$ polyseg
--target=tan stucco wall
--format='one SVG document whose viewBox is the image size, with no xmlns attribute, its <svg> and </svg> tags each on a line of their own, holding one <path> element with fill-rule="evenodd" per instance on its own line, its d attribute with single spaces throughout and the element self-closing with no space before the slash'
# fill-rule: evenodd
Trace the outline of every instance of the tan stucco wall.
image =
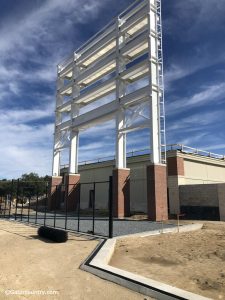
<svg viewBox="0 0 225 300">
<path fill-rule="evenodd" d="M 130 169 L 130 203 L 131 211 L 143 212 L 147 212 L 147 187 L 146 174 L 146 170 L 147 162 L 143 162 L 139 163 L 137 160 L 136 162 L 129 163 L 128 166 Z"/>
<path fill-rule="evenodd" d="M 185 184 L 207 184 L 214 183 L 225 182 L 225 164 L 221 165 L 221 163 L 216 164 L 212 164 L 209 162 L 201 160 L 190 160 L 187 158 L 184 159 L 185 180 Z"/>
<path fill-rule="evenodd" d="M 91 182 L 91 183 L 95 181 L 96 182 L 108 181 L 110 176 L 112 175 L 113 163 L 114 162 L 106 162 L 106 163 L 81 166 L 79 171 L 81 175 L 81 188 L 81 209 L 86 208 L 89 206 L 89 196 L 90 192 L 93 188 L 93 184 L 87 184 L 85 183 Z M 95 206 L 96 209 L 107 209 L 108 207 L 108 191 L 109 187 L 108 183 L 96 183 Z"/>
<path fill-rule="evenodd" d="M 149 162 L 149 158 L 148 154 L 143 156 L 129 158 L 127 163 L 127 167 L 130 168 L 130 205 L 131 211 L 143 212 L 147 212 L 147 197 L 146 174 L 146 167 Z M 112 171 L 114 167 L 114 160 L 106 162 L 80 166 L 79 171 L 81 175 L 81 183 L 103 181 L 107 181 L 112 174 Z M 102 184 L 96 184 L 96 208 L 108 208 L 108 183 Z M 86 185 L 81 185 L 81 195 L 82 199 L 81 208 L 88 207 L 89 201 L 89 194 L 91 189 L 93 189 L 93 184 L 88 185 L 84 184 Z"/>
<path fill-rule="evenodd" d="M 184 159 L 184 175 L 185 181 L 180 184 L 201 184 L 220 183 L 225 182 L 225 160 L 221 159 L 217 159 L 210 157 L 186 153 L 174 150 L 174 151 L 167 151 L 167 157 L 172 157 L 176 156 L 180 157 Z"/>
</svg>

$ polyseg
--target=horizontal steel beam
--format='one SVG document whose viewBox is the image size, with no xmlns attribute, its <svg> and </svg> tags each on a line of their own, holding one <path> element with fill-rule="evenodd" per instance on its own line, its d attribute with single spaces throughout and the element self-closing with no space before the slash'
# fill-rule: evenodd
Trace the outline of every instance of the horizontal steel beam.
<svg viewBox="0 0 225 300">
<path fill-rule="evenodd" d="M 72 58 L 70 63 L 68 63 L 68 64 L 65 68 L 64 67 L 61 71 L 59 66 L 58 76 L 62 78 L 66 77 L 67 78 L 72 78 L 73 72 L 74 59 Z"/>
<path fill-rule="evenodd" d="M 134 81 L 143 77 L 149 72 L 149 63 L 147 58 L 146 60 L 142 61 L 139 63 L 132 66 L 124 71 L 120 74 L 121 78 L 125 80 L 129 80 Z"/>
<path fill-rule="evenodd" d="M 146 17 L 147 13 L 146 4 L 144 7 L 140 7 L 138 12 L 137 12 L 131 16 L 128 20 L 124 22 L 120 29 L 120 30 L 122 33 L 127 32 L 127 31 L 141 21 L 139 20 L 142 19 L 145 17 Z"/>
<path fill-rule="evenodd" d="M 103 55 L 105 55 L 112 49 L 116 47 L 116 33 L 115 29 L 107 35 L 102 39 L 100 43 L 97 43 L 95 44 L 91 47 L 82 55 L 80 57 L 77 61 L 77 64 L 80 65 L 89 65 L 88 60 L 92 60 L 90 59 L 94 56 L 97 56 L 91 63 L 95 61 L 95 62 L 99 59 L 101 59 Z M 111 43 L 112 45 L 111 49 L 107 50 L 107 46 L 108 48 Z"/>
<path fill-rule="evenodd" d="M 85 84 L 90 84 L 95 81 L 99 78 L 108 73 L 113 69 L 116 69 L 115 68 L 115 57 L 116 57 L 115 53 L 112 53 L 112 54 L 97 63 L 97 64 L 90 67 L 83 71 L 80 75 L 76 80 L 77 83 L 80 84 L 84 83 Z M 111 70 L 107 70 L 107 67 L 110 67 L 110 65 L 114 65 Z"/>
<path fill-rule="evenodd" d="M 73 80 L 71 80 L 68 84 L 59 89 L 59 90 L 58 92 L 62 95 L 71 95 L 72 93 L 72 88 L 74 84 Z"/>
<path fill-rule="evenodd" d="M 71 105 L 72 101 L 71 100 L 64 103 L 58 107 L 57 107 L 56 111 L 57 109 L 57 111 L 62 113 L 63 112 L 67 112 L 71 111 Z"/>
<path fill-rule="evenodd" d="M 111 22 L 110 23 L 105 26 L 102 30 L 98 32 L 89 40 L 82 46 L 83 47 L 78 49 L 74 52 L 77 53 L 79 55 L 78 62 L 80 58 L 80 60 L 82 60 L 82 56 L 84 57 L 91 47 L 94 47 L 97 43 L 101 44 L 101 42 L 106 36 L 110 35 L 110 33 L 116 29 L 116 24 Z M 111 26 L 110 24 L 111 23 Z"/>
<path fill-rule="evenodd" d="M 105 96 L 114 91 L 115 91 L 116 87 L 116 83 L 114 78 L 113 78 L 106 81 L 84 93 L 77 97 L 75 101 L 78 103 L 85 104 L 90 103 Z"/>
<path fill-rule="evenodd" d="M 121 49 L 121 53 L 123 56 L 127 56 L 132 58 L 144 53 L 148 51 L 148 42 L 147 37 L 148 39 L 148 34 L 149 33 L 145 32 L 135 39 L 132 40 L 128 43 Z"/>
<path fill-rule="evenodd" d="M 150 122 L 146 122 L 146 121 L 142 123 L 137 125 L 134 125 L 120 129 L 119 132 L 122 133 L 127 133 L 139 130 L 146 128 L 149 128 L 150 126 Z"/>
<path fill-rule="evenodd" d="M 132 3 L 126 10 L 121 13 L 120 12 L 119 18 L 124 19 L 122 20 L 127 20 L 129 18 L 133 15 L 137 13 L 141 8 L 147 4 L 149 0 L 143 0 L 141 1 L 136 1 L 136 3 Z M 133 8 L 131 7 L 134 6 Z M 147 7 L 146 8 L 147 10 Z"/>
<path fill-rule="evenodd" d="M 83 130 L 91 126 L 94 126 L 105 121 L 107 121 L 113 118 L 119 106 L 117 102 L 113 101 L 109 103 L 104 105 L 84 114 L 79 116 L 74 119 L 73 120 L 72 127 L 79 128 L 79 130 Z"/>
<path fill-rule="evenodd" d="M 146 86 L 129 94 L 125 96 L 120 99 L 120 104 L 125 107 L 128 106 L 139 104 L 146 101 L 150 99 L 150 91 L 149 86 Z"/>
<path fill-rule="evenodd" d="M 134 106 L 141 103 L 148 101 L 149 101 L 150 97 L 150 91 L 148 86 L 146 86 L 125 96 L 124 96 L 120 99 L 120 103 L 113 101 L 107 104 L 101 106 L 88 112 L 73 119 L 73 120 L 72 124 L 71 121 L 67 121 L 57 126 L 58 130 L 64 130 L 70 127 L 70 126 L 74 127 L 78 127 L 83 126 L 84 122 L 89 123 L 93 121 L 98 122 L 102 120 L 103 119 L 108 119 L 108 116 L 117 110 L 120 106 L 125 108 L 130 106 Z M 62 107 L 66 108 L 66 107 L 71 104 L 64 103 L 63 106 L 58 109 L 62 111 Z"/>
</svg>

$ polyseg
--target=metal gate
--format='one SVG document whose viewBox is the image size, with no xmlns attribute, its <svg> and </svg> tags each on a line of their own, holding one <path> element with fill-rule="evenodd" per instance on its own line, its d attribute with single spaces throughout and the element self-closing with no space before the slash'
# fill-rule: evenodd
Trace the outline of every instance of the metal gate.
<svg viewBox="0 0 225 300">
<path fill-rule="evenodd" d="M 48 181 L 21 181 L 23 180 L 12 181 L 10 193 L 6 195 L 2 195 L 0 202 L 0 217 L 28 223 L 48 226 L 78 232 L 112 238 L 113 234 L 113 212 L 112 189 L 112 177 L 107 181 L 85 182 L 79 183 L 77 189 L 80 192 L 75 194 L 72 199 L 68 197 L 68 191 L 72 190 L 73 186 L 62 184 L 51 187 Z M 51 195 L 51 190 L 54 190 L 54 196 Z M 71 209 L 71 200 L 73 203 L 73 209 Z M 50 196 L 51 198 L 51 206 L 50 203 Z"/>
</svg>

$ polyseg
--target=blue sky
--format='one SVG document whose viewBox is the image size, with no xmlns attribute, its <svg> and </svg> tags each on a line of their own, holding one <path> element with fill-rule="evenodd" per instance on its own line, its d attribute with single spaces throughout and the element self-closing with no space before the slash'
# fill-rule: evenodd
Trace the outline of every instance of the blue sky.
<svg viewBox="0 0 225 300">
<path fill-rule="evenodd" d="M 129 4 L 131 0 L 31 0 L 1 0 L 0 7 L 0 108 L 1 112 L 0 125 L 1 146 L 0 151 L 0 178 L 15 178 L 24 173 L 34 171 L 42 175 L 51 174 L 53 136 L 56 80 L 56 65 L 106 24 Z M 224 154 L 225 150 L 225 41 L 225 0 L 162 0 L 163 16 L 163 34 L 167 143 L 179 143 Z M 100 127 L 98 132 L 95 127 L 81 134 L 79 156 L 81 161 L 114 154 L 113 123 L 109 122 Z M 144 130 L 128 136 L 127 151 L 148 147 L 148 135 Z"/>
</svg>

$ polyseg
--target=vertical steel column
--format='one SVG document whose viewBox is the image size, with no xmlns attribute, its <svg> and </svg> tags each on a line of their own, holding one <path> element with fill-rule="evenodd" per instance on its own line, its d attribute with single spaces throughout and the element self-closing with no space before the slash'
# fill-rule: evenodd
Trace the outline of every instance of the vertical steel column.
<svg viewBox="0 0 225 300">
<path fill-rule="evenodd" d="M 123 23 L 123 21 L 122 20 L 118 18 L 117 23 L 117 28 L 116 49 L 116 99 L 119 103 L 120 102 L 120 98 L 125 95 L 126 91 L 126 86 L 125 82 L 121 80 L 120 75 L 120 74 L 125 68 L 125 62 L 123 58 L 120 53 L 120 49 L 121 47 L 124 43 L 125 39 L 124 35 L 121 35 L 120 31 L 120 27 Z M 124 133 L 119 132 L 119 130 L 123 128 L 125 124 L 125 113 L 123 109 L 122 108 L 117 112 L 116 121 L 116 168 L 126 168 L 126 134 Z"/>
<path fill-rule="evenodd" d="M 149 85 L 150 107 L 150 120 L 151 124 L 150 129 L 151 139 L 150 143 L 151 151 L 151 162 L 155 164 L 161 163 L 161 144 L 160 121 L 160 98 L 159 94 L 160 92 L 158 82 L 159 84 L 159 77 L 158 54 L 158 46 L 157 23 L 157 4 L 156 0 L 149 0 L 148 3 L 149 7 L 148 18 L 148 35 L 149 71 Z"/>
<path fill-rule="evenodd" d="M 63 78 L 59 78 L 61 77 L 58 74 L 57 85 L 57 91 L 56 106 L 55 121 L 54 140 L 53 158 L 52 175 L 55 176 L 59 176 L 60 174 L 60 152 L 57 148 L 57 145 L 59 141 L 61 136 L 61 132 L 57 129 L 57 126 L 62 122 L 62 118 L 61 114 L 62 113 L 57 110 L 58 106 L 62 105 L 63 103 L 63 97 L 64 96 L 60 95 L 60 89 L 63 87 L 64 83 Z"/>
<path fill-rule="evenodd" d="M 77 174 L 78 172 L 78 155 L 79 135 L 78 131 L 71 130 L 70 137 L 70 149 L 69 166 L 69 174 Z"/>
<path fill-rule="evenodd" d="M 156 2 L 157 10 L 157 31 L 158 41 L 157 45 L 158 73 L 158 77 L 159 97 L 159 126 L 160 130 L 161 148 L 161 162 L 166 164 L 166 143 L 165 122 L 165 115 L 164 94 L 164 87 L 163 66 L 163 58 L 162 37 L 162 27 L 161 6 L 161 0 L 157 0 Z"/>
<path fill-rule="evenodd" d="M 79 138 L 79 132 L 76 130 L 71 129 L 70 136 L 70 147 L 69 168 L 69 172 L 70 174 L 74 174 L 78 173 L 78 158 Z M 80 94 L 80 88 L 79 84 L 76 83 L 76 80 L 80 73 L 80 69 L 76 62 L 77 58 L 77 54 L 74 54 L 73 72 L 72 81 L 73 79 L 72 94 L 71 115 L 71 124 L 73 120 L 73 119 L 79 115 L 79 104 L 76 103 L 76 99 Z"/>
</svg>

